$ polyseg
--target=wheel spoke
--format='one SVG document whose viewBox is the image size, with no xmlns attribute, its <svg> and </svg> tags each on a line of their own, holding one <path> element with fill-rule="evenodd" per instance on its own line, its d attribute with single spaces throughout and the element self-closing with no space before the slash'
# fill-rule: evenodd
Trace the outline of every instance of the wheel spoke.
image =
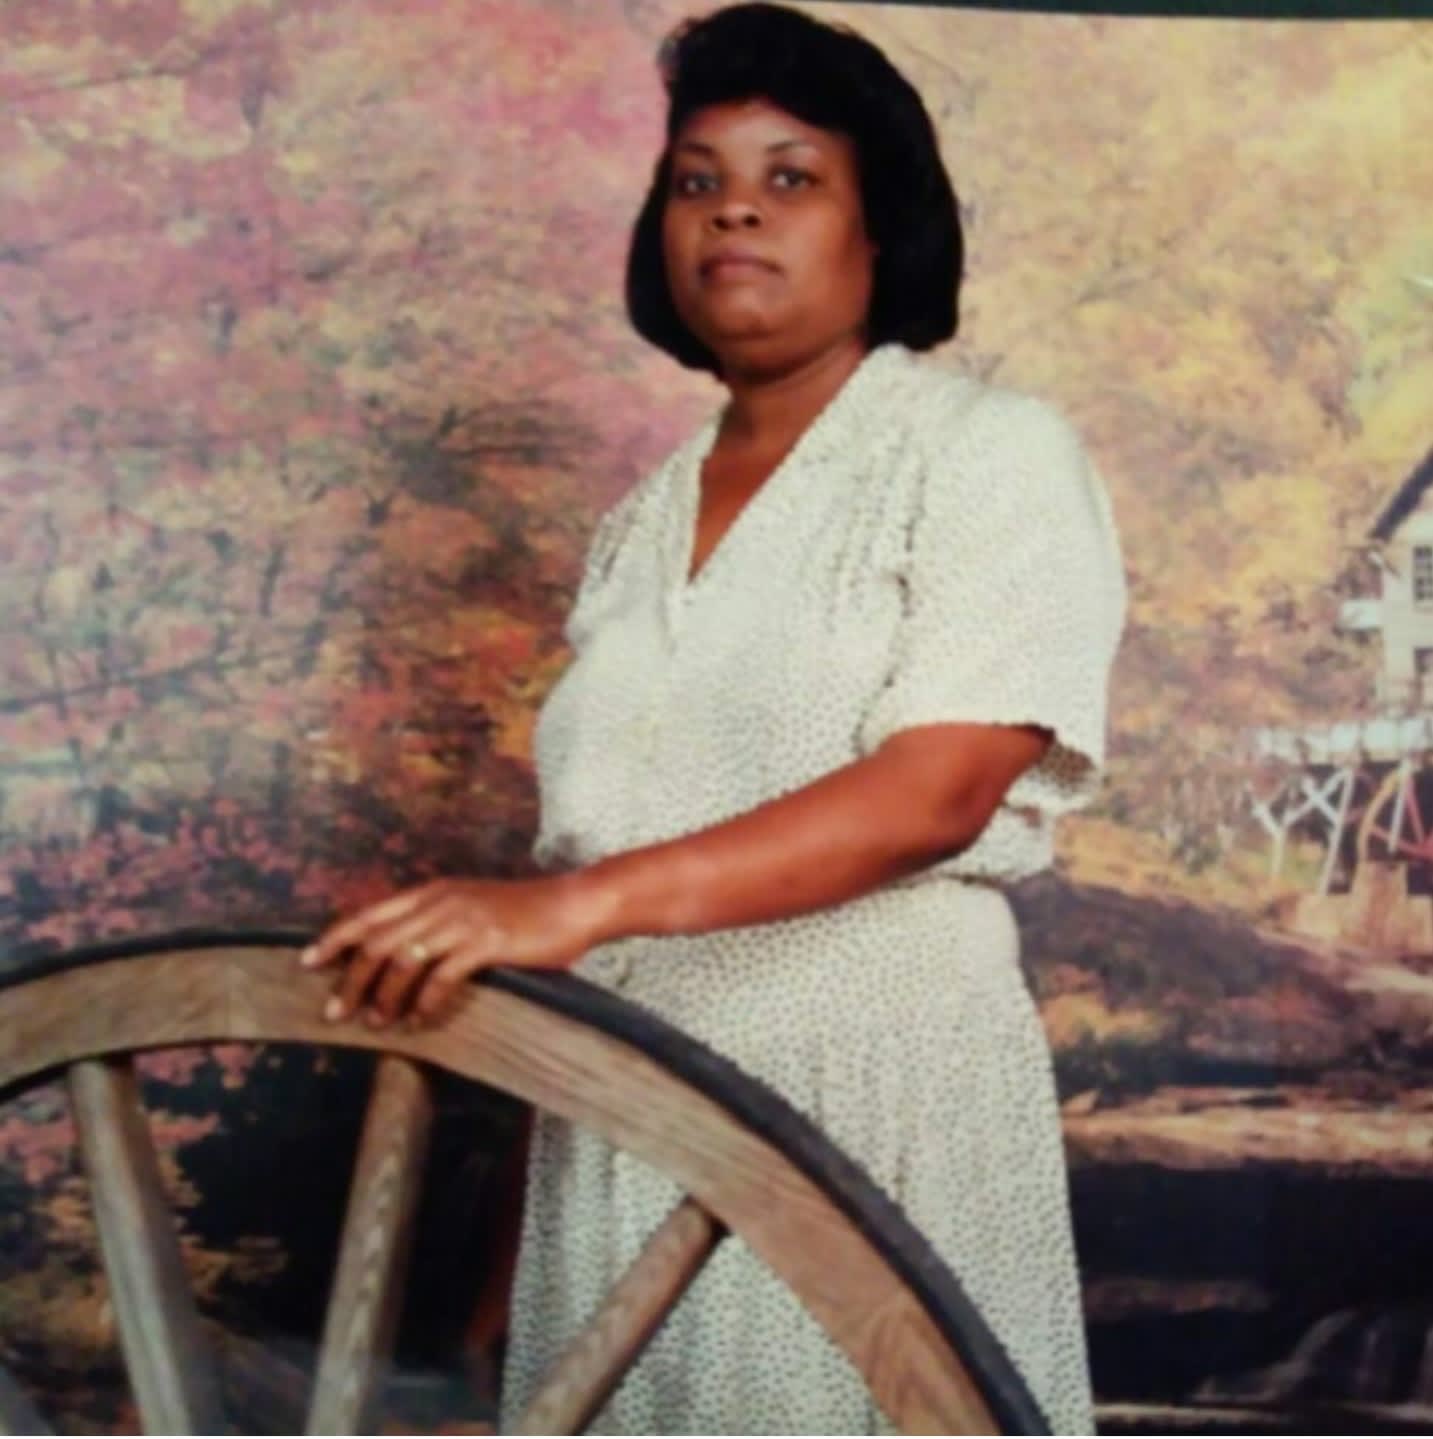
<svg viewBox="0 0 1433 1439">
<path fill-rule="evenodd" d="M 1401 794 L 1406 796 L 1406 804 L 1407 812 L 1416 841 L 1421 845 L 1427 837 L 1428 832 L 1425 825 L 1415 776 L 1411 771 L 1404 780 Z"/>
<path fill-rule="evenodd" d="M 562 1435 L 579 1434 L 610 1396 L 658 1328 L 696 1278 L 726 1230 L 692 1199 L 686 1198 L 663 1222 L 547 1377 L 514 1428 L 514 1433 Z"/>
<path fill-rule="evenodd" d="M 89 1179 L 101 1249 L 128 1374 L 147 1433 L 212 1433 L 224 1430 L 216 1368 L 202 1330 L 180 1251 L 174 1223 L 163 1193 L 159 1167 L 132 1064 L 127 1060 L 83 1060 L 68 1068 L 68 1086 L 83 1160 Z"/>
<path fill-rule="evenodd" d="M 307 1434 L 360 1434 L 373 1395 L 378 1369 L 390 1355 L 402 1301 L 402 1287 L 432 1122 L 432 1104 L 426 1077 L 411 1060 L 385 1055 L 378 1063 L 358 1155 L 325 1324 L 313 1400 L 307 1424 Z"/>
</svg>

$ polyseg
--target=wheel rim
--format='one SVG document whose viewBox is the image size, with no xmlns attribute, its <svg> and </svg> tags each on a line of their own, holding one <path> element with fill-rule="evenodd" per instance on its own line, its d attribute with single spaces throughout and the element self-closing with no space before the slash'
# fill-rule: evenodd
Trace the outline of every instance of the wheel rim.
<svg viewBox="0 0 1433 1439">
<path fill-rule="evenodd" d="M 719 1227 L 735 1233 L 779 1274 L 863 1374 L 879 1406 L 906 1432 L 1049 1432 L 1027 1387 L 956 1281 L 892 1202 L 783 1099 L 721 1057 L 617 996 L 571 974 L 501 969 L 487 972 L 441 1028 L 411 1032 L 370 1031 L 360 1024 L 326 1025 L 318 1016 L 328 981 L 297 968 L 294 951 L 308 936 L 275 931 L 242 937 L 188 933 L 47 957 L 0 981 L 0 1094 L 62 1067 L 176 1045 L 231 1041 L 319 1044 L 377 1051 L 392 1075 L 427 1063 L 497 1088 L 588 1127 L 669 1175 Z M 683 1124 L 662 1126 L 651 1119 L 652 1095 L 683 1107 Z M 348 1423 L 363 1407 L 363 1394 L 343 1407 L 313 1421 Z M 717 1166 L 681 1133 L 701 1133 L 723 1156 Z M 383 1350 L 381 1322 L 359 1348 L 364 1363 Z M 409 1084 L 408 1119 L 423 1111 L 422 1088 Z M 392 1236 L 393 1274 L 401 1272 L 402 1224 Z M 415 1149 L 399 1166 L 411 1172 L 421 1157 Z M 821 1237 L 819 1259 L 810 1253 L 813 1234 Z"/>
</svg>

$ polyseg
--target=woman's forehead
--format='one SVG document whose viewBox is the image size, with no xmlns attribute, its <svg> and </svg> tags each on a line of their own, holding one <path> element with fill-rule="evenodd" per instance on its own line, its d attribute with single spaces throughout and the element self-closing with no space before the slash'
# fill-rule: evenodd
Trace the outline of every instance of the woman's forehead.
<svg viewBox="0 0 1433 1439">
<path fill-rule="evenodd" d="M 785 149 L 804 145 L 831 150 L 842 149 L 847 140 L 840 133 L 806 123 L 764 96 L 718 103 L 696 109 L 683 123 L 672 140 L 673 151 L 687 148 L 695 152 L 746 149 Z"/>
</svg>

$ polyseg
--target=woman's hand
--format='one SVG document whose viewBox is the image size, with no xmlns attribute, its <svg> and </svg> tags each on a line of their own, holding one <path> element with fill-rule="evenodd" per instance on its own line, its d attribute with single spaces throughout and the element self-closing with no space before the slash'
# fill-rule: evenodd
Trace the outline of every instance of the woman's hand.
<svg viewBox="0 0 1433 1439">
<path fill-rule="evenodd" d="M 410 889 L 368 906 L 328 928 L 300 957 L 305 968 L 319 969 L 343 960 L 346 964 L 323 1016 L 331 1021 L 345 1019 L 364 1006 L 366 1021 L 377 1028 L 405 1015 L 412 1021 L 433 1021 L 456 996 L 460 985 L 481 969 L 495 965 L 567 969 L 601 938 L 601 894 L 578 873 L 518 881 L 439 880 Z"/>
</svg>

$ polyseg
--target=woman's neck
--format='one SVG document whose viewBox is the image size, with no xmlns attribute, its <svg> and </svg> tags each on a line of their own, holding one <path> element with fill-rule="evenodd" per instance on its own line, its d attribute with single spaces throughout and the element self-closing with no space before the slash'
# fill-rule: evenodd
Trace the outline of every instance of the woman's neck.
<svg viewBox="0 0 1433 1439">
<path fill-rule="evenodd" d="M 721 447 L 745 451 L 784 450 L 826 406 L 868 353 L 863 341 L 854 336 L 789 369 L 774 373 L 744 374 L 729 369 L 723 378 L 731 394 L 722 416 L 716 444 Z"/>
</svg>

